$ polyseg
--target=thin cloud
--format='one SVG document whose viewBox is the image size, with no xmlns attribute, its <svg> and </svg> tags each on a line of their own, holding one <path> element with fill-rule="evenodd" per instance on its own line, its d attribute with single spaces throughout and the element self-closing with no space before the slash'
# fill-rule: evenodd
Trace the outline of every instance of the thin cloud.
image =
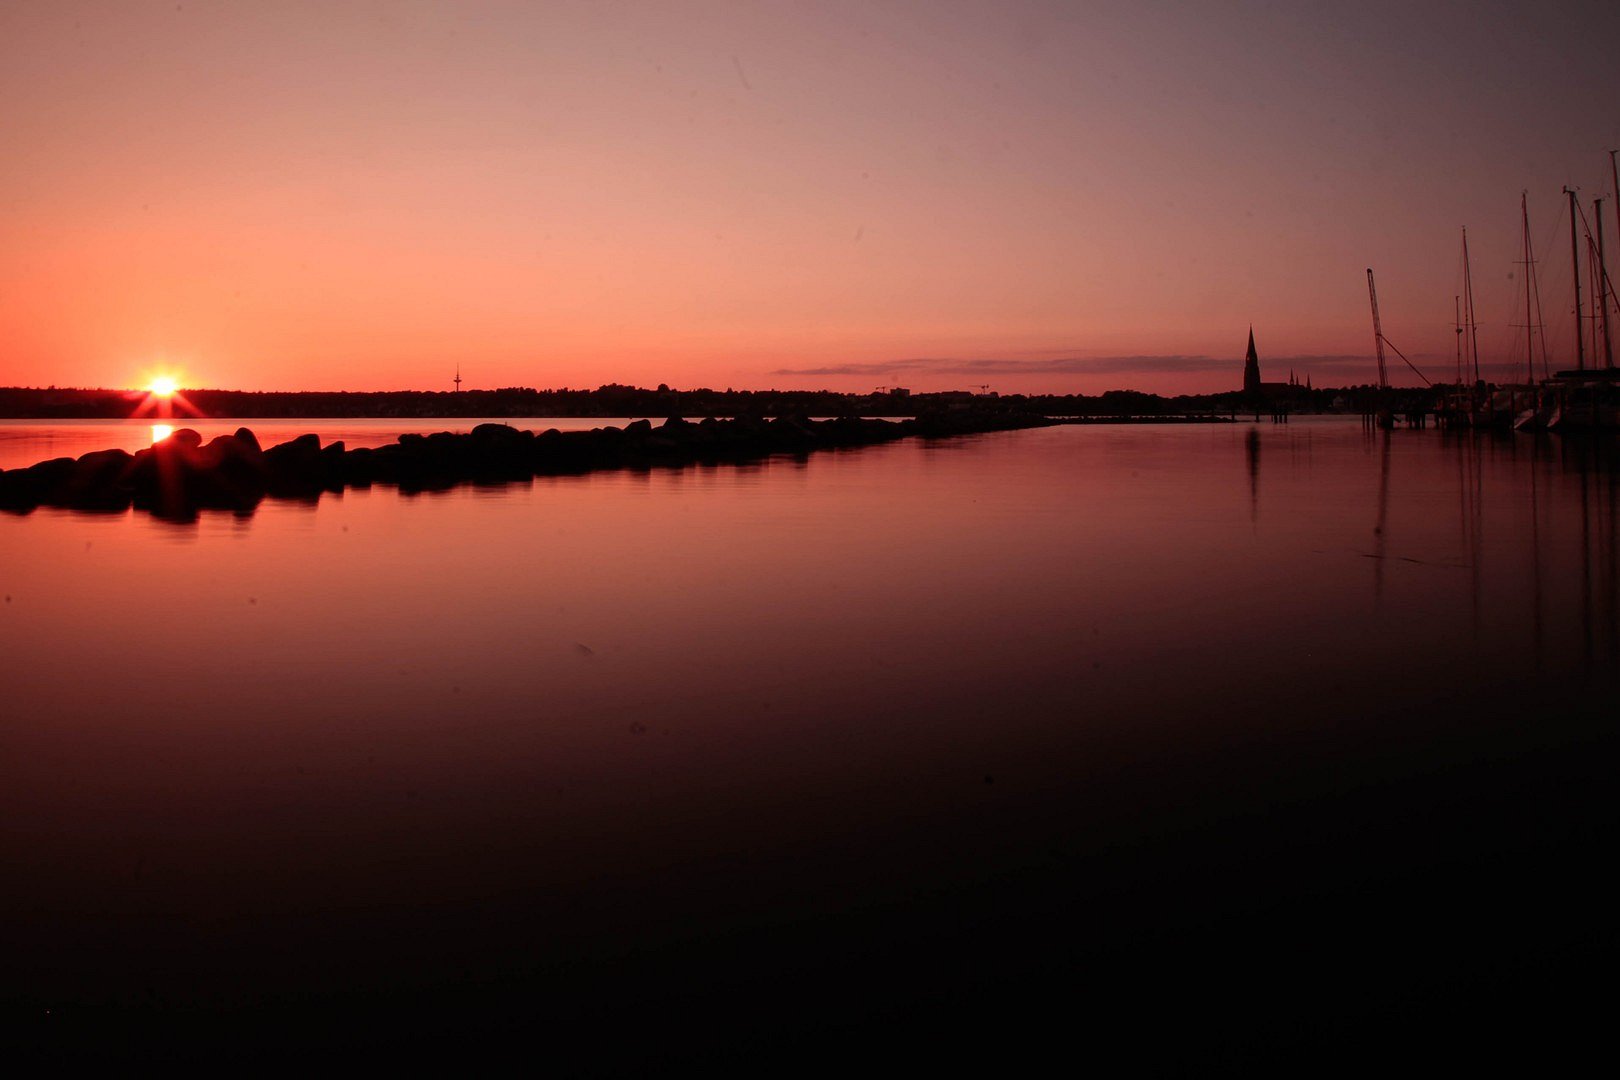
<svg viewBox="0 0 1620 1080">
<path fill-rule="evenodd" d="M 949 358 L 908 358 L 877 362 L 851 363 L 810 368 L 783 368 L 772 373 L 781 375 L 882 375 L 899 372 L 970 375 L 985 374 L 1004 375 L 1092 374 L 1137 371 L 1203 372 L 1229 366 L 1233 361 L 1200 356 L 1137 356 L 1086 358 L 1065 357 L 1046 360 Z"/>
<path fill-rule="evenodd" d="M 951 358 L 905 358 L 886 361 L 849 363 L 808 368 L 782 368 L 771 372 L 776 375 L 815 376 L 885 376 L 894 374 L 1020 376 L 1141 374 L 1146 373 L 1196 374 L 1231 370 L 1241 377 L 1242 358 L 1199 355 L 1134 355 L 1095 357 L 1064 357 L 1049 359 Z M 1322 371 L 1372 373 L 1373 357 L 1343 354 L 1262 357 L 1262 370 L 1271 378 L 1292 368 L 1297 373 Z"/>
</svg>

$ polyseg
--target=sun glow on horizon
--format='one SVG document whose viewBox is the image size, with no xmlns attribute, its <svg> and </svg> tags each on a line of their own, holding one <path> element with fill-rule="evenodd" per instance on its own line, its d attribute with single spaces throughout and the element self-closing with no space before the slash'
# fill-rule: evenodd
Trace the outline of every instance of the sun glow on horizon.
<svg viewBox="0 0 1620 1080">
<path fill-rule="evenodd" d="M 143 376 L 144 390 L 134 394 L 140 398 L 132 413 L 135 417 L 148 416 L 155 420 L 166 420 L 179 416 L 194 416 L 199 414 L 180 389 L 182 378 L 171 369 Z M 155 436 L 155 441 L 164 436 Z"/>
</svg>

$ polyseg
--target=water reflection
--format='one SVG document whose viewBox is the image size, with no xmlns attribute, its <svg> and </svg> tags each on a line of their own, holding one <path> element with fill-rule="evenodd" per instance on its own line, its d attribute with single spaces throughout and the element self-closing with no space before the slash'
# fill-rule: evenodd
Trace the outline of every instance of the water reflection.
<svg viewBox="0 0 1620 1080">
<path fill-rule="evenodd" d="M 1441 621 L 1450 631 L 1466 631 L 1473 651 L 1490 650 L 1493 640 L 1522 633 L 1523 653 L 1516 663 L 1546 671 L 1550 648 L 1563 648 L 1563 659 L 1579 658 L 1581 669 L 1591 674 L 1620 661 L 1620 468 L 1620 448 L 1614 440 L 1559 440 L 1546 436 L 1505 439 L 1441 433 L 1433 434 L 1364 432 L 1377 472 L 1370 501 L 1373 608 L 1406 608 L 1441 582 L 1416 578 L 1416 567 L 1458 572 L 1453 602 Z M 1244 466 L 1250 482 L 1250 521 L 1256 521 L 1259 445 L 1249 434 L 1243 440 Z M 1310 474 L 1312 468 L 1296 457 L 1290 467 Z M 1437 467 L 1443 459 L 1450 462 L 1449 482 Z M 1448 490 L 1453 512 L 1439 514 Z M 1449 521 L 1449 538 L 1441 536 L 1441 525 Z"/>
<path fill-rule="evenodd" d="M 1250 510 L 1251 524 L 1257 525 L 1259 505 L 1259 480 L 1261 439 L 1258 430 L 1250 428 L 1245 439 L 1245 449 L 1249 482 Z"/>
<path fill-rule="evenodd" d="M 1549 638 L 1556 628 L 1578 626 L 1574 652 L 1587 674 L 1620 660 L 1620 545 L 1616 544 L 1620 459 L 1614 440 L 1558 440 L 1544 435 L 1500 441 L 1463 436 L 1455 441 L 1458 537 L 1468 572 L 1469 621 L 1476 641 L 1502 613 L 1502 590 L 1514 587 L 1514 565 L 1524 566 L 1526 640 L 1525 661 L 1536 670 L 1544 670 L 1549 660 Z"/>
<path fill-rule="evenodd" d="M 1480 587 L 1483 571 L 1484 550 L 1483 539 L 1484 524 L 1483 471 L 1482 452 L 1490 443 L 1471 432 L 1465 431 L 1453 438 L 1457 450 L 1460 536 L 1463 550 L 1463 560 L 1468 570 L 1470 625 L 1476 641 L 1480 630 Z"/>
<path fill-rule="evenodd" d="M 1368 428 L 1368 437 L 1378 439 L 1380 443 L 1380 466 L 1376 517 L 1373 529 L 1374 549 L 1373 553 L 1375 606 L 1382 600 L 1387 541 L 1391 442 L 1389 431 Z"/>
<path fill-rule="evenodd" d="M 5 685 L 0 943 L 8 1001 L 53 1008 L 90 1001 L 281 1003 L 300 1037 L 373 1019 L 386 1040 L 421 1018 L 498 1030 L 611 1033 L 633 1018 L 639 1045 L 667 1054 L 692 1040 L 820 1018 L 953 1046 L 937 1025 L 1010 1034 L 1034 1016 L 1128 1024 L 1142 1001 L 1202 1029 L 1199 1052 L 1264 1017 L 1278 1030 L 1344 1022 L 1347 1044 L 1380 1027 L 1390 984 L 1466 1013 L 1464 1028 L 1578 980 L 1546 980 L 1543 958 L 1585 955 L 1606 893 L 1587 844 L 1613 826 L 1611 704 L 1616 684 L 1616 457 L 1610 444 L 1477 440 L 1298 419 L 1274 428 L 1065 428 L 731 466 L 566 476 L 410 498 L 384 486 L 175 529 L 136 514 L 95 518 L 52 510 L 0 521 L 0 663 Z M 1261 988 L 1226 1010 L 1234 969 Z"/>
<path fill-rule="evenodd" d="M 1617 608 L 1620 585 L 1616 575 L 1616 450 L 1610 442 L 1590 442 L 1561 444 L 1558 459 L 1563 469 L 1574 472 L 1578 486 L 1579 524 L 1580 605 L 1582 629 L 1582 655 L 1589 670 L 1597 662 L 1600 651 L 1604 660 L 1613 663 L 1620 648 L 1620 633 L 1617 629 Z"/>
<path fill-rule="evenodd" d="M 1530 531 L 1529 557 L 1531 566 L 1532 600 L 1532 652 L 1535 672 L 1542 672 L 1544 664 L 1545 610 L 1542 569 L 1542 511 L 1541 506 L 1543 481 L 1537 464 L 1545 449 L 1545 440 L 1537 438 L 1530 445 L 1529 491 Z"/>
</svg>

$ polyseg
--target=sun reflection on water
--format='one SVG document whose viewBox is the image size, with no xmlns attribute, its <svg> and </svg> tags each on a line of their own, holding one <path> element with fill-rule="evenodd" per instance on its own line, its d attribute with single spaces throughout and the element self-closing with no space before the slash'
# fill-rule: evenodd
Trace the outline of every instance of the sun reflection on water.
<svg viewBox="0 0 1620 1080">
<path fill-rule="evenodd" d="M 173 425 L 167 424 L 151 424 L 152 442 L 155 444 L 169 437 L 175 429 Z"/>
</svg>

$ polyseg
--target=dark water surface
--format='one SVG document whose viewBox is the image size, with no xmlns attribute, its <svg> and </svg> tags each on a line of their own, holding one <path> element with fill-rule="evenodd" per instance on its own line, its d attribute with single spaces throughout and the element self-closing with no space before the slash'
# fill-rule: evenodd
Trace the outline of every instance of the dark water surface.
<svg viewBox="0 0 1620 1080">
<path fill-rule="evenodd" d="M 607 473 L 406 498 L 385 487 L 175 525 L 133 514 L 0 516 L 0 999 L 17 1050 L 197 1060 L 472 1055 L 519 1048 L 538 1064 L 614 1072 L 694 1059 L 751 1068 L 1073 1064 L 1212 1067 L 1228 1063 L 1561 1060 L 1597 1044 L 1613 969 L 1614 700 L 1620 656 L 1616 465 L 1612 445 L 1363 431 L 1353 419 L 1271 426 L 1058 428 L 777 459 L 755 466 Z"/>
</svg>

